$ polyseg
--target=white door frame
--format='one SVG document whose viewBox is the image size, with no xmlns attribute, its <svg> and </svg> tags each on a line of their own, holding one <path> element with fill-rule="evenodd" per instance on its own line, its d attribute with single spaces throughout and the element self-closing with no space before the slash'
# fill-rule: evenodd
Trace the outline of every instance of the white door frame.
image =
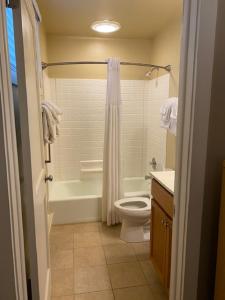
<svg viewBox="0 0 225 300">
<path fill-rule="evenodd" d="M 212 77 L 217 14 L 217 7 L 220 0 L 184 0 L 184 19 L 180 84 L 180 99 L 177 144 L 177 158 L 176 179 L 175 198 L 176 210 L 173 231 L 172 266 L 170 300 L 193 300 L 197 299 L 198 272 L 200 255 L 201 225 L 203 209 L 204 193 L 204 176 L 206 167 L 207 141 L 210 112 Z M 4 184 L 11 192 L 17 191 L 13 198 L 8 197 L 9 210 L 16 218 L 7 218 L 6 227 L 18 231 L 20 239 L 18 239 L 19 245 L 23 243 L 22 231 L 18 217 L 20 213 L 18 206 L 19 189 L 18 185 L 15 137 L 12 110 L 8 105 L 12 96 L 9 91 L 9 73 L 4 83 L 0 81 L 5 91 L 3 103 L 1 98 L 1 113 L 11 112 L 0 121 L 0 131 L 10 138 L 3 140 L 9 144 L 0 144 L 0 151 L 6 154 L 5 161 L 13 167 L 13 172 L 5 167 L 5 176 L 0 177 L 1 181 L 9 176 L 9 181 Z M 14 259 L 23 262 L 23 250 L 19 246 L 20 251 L 14 247 Z M 6 72 L 9 66 L 4 66 L 4 59 L 7 53 L 1 50 L 1 71 Z M 23 269 L 15 273 L 15 282 L 20 283 L 24 275 Z M 15 244 L 15 235 L 11 234 L 11 245 Z M 20 291 L 25 289 L 22 283 Z M 1 15 L 4 1 L 2 0 Z M 13 204 L 16 209 L 12 210 Z"/>
<path fill-rule="evenodd" d="M 177 146 L 175 190 L 175 206 L 176 210 L 174 220 L 172 250 L 172 260 L 170 300 L 195 300 L 200 299 L 198 293 L 202 230 L 202 224 L 204 209 L 204 197 L 205 179 L 207 167 L 206 163 L 208 146 L 208 132 L 210 121 L 210 114 L 212 78 L 214 63 L 214 57 L 215 39 L 217 27 L 217 11 L 219 0 L 184 0 L 183 38 L 182 42 L 179 105 Z"/>
<path fill-rule="evenodd" d="M 13 105 L 13 101 L 8 54 L 7 35 L 5 25 L 5 0 L 0 0 L 0 159 L 0 185 L 1 189 L 0 212 L 0 267 L 1 279 L 0 298 L 14 300 L 14 299 L 23 300 L 27 300 L 27 292 L 25 268 L 24 242 L 23 235 L 21 205 L 19 177 L 17 151 Z"/>
</svg>

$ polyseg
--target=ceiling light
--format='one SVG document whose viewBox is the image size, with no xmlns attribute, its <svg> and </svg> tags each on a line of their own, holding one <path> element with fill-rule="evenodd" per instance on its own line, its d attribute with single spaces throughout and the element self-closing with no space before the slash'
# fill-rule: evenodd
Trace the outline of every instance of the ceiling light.
<svg viewBox="0 0 225 300">
<path fill-rule="evenodd" d="M 121 28 L 121 25 L 117 22 L 105 20 L 103 21 L 97 21 L 93 23 L 92 22 L 91 28 L 95 31 L 102 33 L 111 33 L 117 31 Z"/>
</svg>

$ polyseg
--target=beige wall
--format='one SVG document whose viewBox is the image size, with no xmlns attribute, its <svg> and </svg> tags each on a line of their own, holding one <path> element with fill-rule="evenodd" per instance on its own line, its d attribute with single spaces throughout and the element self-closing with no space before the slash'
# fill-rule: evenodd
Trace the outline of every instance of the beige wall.
<svg viewBox="0 0 225 300">
<path fill-rule="evenodd" d="M 65 61 L 94 60 L 92 61 L 98 60 L 103 61 L 107 58 L 112 57 L 118 57 L 124 61 L 137 62 L 150 63 L 151 59 L 151 40 L 118 39 L 96 38 L 78 38 L 65 36 L 49 35 L 47 36 L 48 42 L 48 54 L 49 62 Z M 106 66 L 95 65 L 71 66 L 67 66 L 53 67 L 49 68 L 49 73 L 50 77 L 71 78 L 106 78 Z M 122 66 L 121 71 L 122 79 L 144 79 L 145 77 L 146 68 Z"/>
<path fill-rule="evenodd" d="M 172 69 L 170 83 L 170 96 L 178 96 L 179 76 L 180 48 L 180 38 L 181 26 L 180 19 L 171 23 L 158 33 L 156 37 L 152 40 L 117 39 L 101 38 L 79 38 L 67 36 L 51 35 L 46 36 L 44 26 L 41 25 L 40 36 L 42 60 L 51 62 L 64 61 L 94 60 L 98 60 L 102 61 L 109 57 L 120 57 L 121 60 L 128 61 L 148 63 L 163 65 L 172 64 Z M 106 78 L 106 66 L 93 65 L 73 66 L 50 67 L 48 71 L 49 77 L 68 78 Z M 176 137 L 168 133 L 167 138 L 166 166 L 173 169 L 175 168 Z M 122 66 L 121 71 L 121 79 L 145 79 L 145 73 L 148 69 L 137 67 L 128 67 Z M 162 71 L 160 75 L 164 73 Z"/>
<path fill-rule="evenodd" d="M 47 36 L 45 30 L 44 24 L 42 22 L 39 29 L 40 46 L 41 50 L 41 57 L 42 61 L 46 62 L 48 61 L 47 50 Z"/>
<path fill-rule="evenodd" d="M 168 65 L 168 64 L 172 65 L 172 69 L 170 83 L 170 96 L 178 96 L 179 80 L 180 51 L 181 35 L 181 24 L 180 19 L 170 24 L 159 33 L 152 41 L 151 62 L 155 64 L 164 65 Z M 176 143 L 176 137 L 168 132 L 167 137 L 167 146 L 166 163 L 166 167 L 174 169 L 175 167 Z"/>
</svg>

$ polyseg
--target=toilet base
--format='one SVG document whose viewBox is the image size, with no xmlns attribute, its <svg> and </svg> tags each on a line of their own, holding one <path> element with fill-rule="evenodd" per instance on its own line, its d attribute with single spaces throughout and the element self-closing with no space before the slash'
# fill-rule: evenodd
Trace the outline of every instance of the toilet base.
<svg viewBox="0 0 225 300">
<path fill-rule="evenodd" d="M 148 241 L 150 238 L 150 233 L 146 233 L 144 230 L 144 225 L 141 225 L 135 224 L 132 222 L 127 221 L 129 220 L 123 220 L 122 222 L 122 226 L 120 236 L 121 240 L 128 242 L 141 242 Z"/>
</svg>

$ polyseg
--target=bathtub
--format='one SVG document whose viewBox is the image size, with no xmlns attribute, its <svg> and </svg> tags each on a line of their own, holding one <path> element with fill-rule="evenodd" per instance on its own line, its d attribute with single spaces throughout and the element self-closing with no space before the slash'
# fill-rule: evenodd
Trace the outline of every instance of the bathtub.
<svg viewBox="0 0 225 300">
<path fill-rule="evenodd" d="M 82 181 L 78 180 L 70 181 L 57 181 L 52 183 L 50 192 L 49 193 L 49 209 L 52 214 L 53 212 L 53 224 L 60 224 L 84 222 L 97 221 L 101 220 L 101 212 L 102 184 L 101 179 L 95 180 L 86 180 Z M 150 191 L 149 182 L 145 181 L 144 178 L 138 177 L 134 177 L 130 178 L 125 178 L 123 181 L 123 186 L 125 198 L 126 197 L 148 196 Z"/>
</svg>

